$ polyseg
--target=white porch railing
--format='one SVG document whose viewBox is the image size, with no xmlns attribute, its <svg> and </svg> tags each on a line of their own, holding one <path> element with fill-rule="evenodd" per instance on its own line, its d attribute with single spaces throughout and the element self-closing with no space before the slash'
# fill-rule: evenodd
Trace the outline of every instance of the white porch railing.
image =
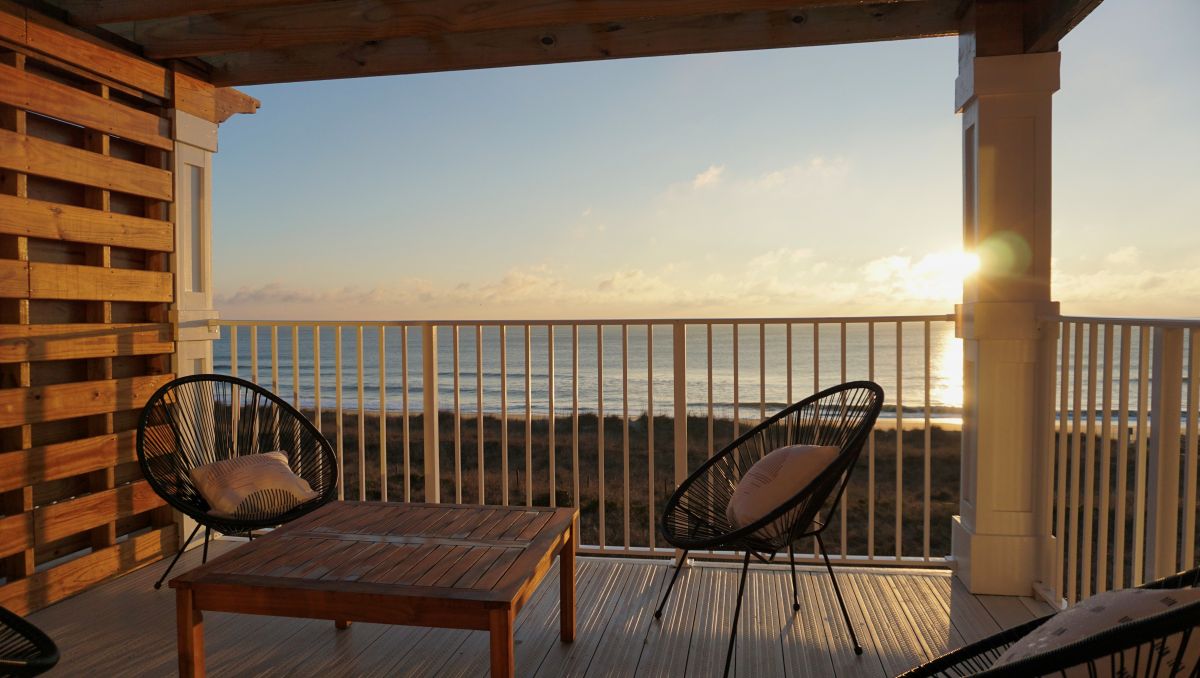
<svg viewBox="0 0 1200 678">
<path fill-rule="evenodd" d="M 850 379 L 868 378 L 883 384 L 889 400 L 826 539 L 836 560 L 884 564 L 947 563 L 951 514 L 958 512 L 959 436 L 962 361 L 961 342 L 953 336 L 953 315 L 926 316 L 669 320 L 577 320 L 418 322 L 217 321 L 222 333 L 215 346 L 216 370 L 265 384 L 306 412 L 334 444 L 344 473 L 339 491 L 350 498 L 580 506 L 582 552 L 671 555 L 656 533 L 656 511 L 688 473 L 753 423 L 816 390 Z"/>
<path fill-rule="evenodd" d="M 1106 590 L 1136 585 L 1194 565 L 1197 559 L 1197 454 L 1200 407 L 1200 321 L 1073 317 L 1045 319 L 1060 326 L 1056 384 L 1057 401 L 1047 443 L 1053 470 L 1049 473 L 1052 513 L 1045 518 L 1053 535 L 1044 595 L 1053 602 L 1071 603 Z"/>
</svg>

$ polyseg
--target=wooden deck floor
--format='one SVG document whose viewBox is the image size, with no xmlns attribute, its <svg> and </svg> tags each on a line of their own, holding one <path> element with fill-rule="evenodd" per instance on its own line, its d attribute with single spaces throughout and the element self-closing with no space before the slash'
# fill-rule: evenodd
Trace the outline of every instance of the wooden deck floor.
<svg viewBox="0 0 1200 678">
<path fill-rule="evenodd" d="M 852 653 L 826 573 L 808 567 L 800 572 L 801 610 L 792 614 L 787 569 L 755 569 L 750 573 L 735 657 L 736 676 L 890 676 L 945 651 L 1047 612 L 1050 608 L 1031 599 L 971 595 L 946 572 L 844 569 L 838 573 L 866 653 L 859 658 Z M 662 562 L 580 558 L 578 573 L 578 634 L 574 644 L 559 643 L 557 573 L 552 571 L 516 620 L 516 668 L 519 676 L 701 676 L 721 674 L 737 585 L 738 569 L 726 566 L 697 565 L 684 571 L 660 623 L 651 615 L 671 570 Z M 488 673 L 487 633 L 359 624 L 337 632 L 331 622 L 211 613 L 205 613 L 207 664 L 213 676 L 453 676 L 475 678 Z M 161 562 L 34 614 L 31 619 L 57 640 L 64 658 L 51 675 L 170 676 L 176 671 L 174 591 L 153 591 L 152 583 L 166 565 Z M 198 549 L 181 559 L 180 569 L 199 563 Z M 214 544 L 217 553 L 237 547 L 237 541 Z"/>
</svg>

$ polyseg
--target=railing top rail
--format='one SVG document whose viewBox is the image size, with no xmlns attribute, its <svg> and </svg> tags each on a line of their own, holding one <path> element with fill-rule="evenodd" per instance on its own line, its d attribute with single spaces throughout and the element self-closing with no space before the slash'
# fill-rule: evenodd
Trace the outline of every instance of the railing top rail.
<svg viewBox="0 0 1200 678">
<path fill-rule="evenodd" d="M 1096 323 L 1122 326 L 1178 328 L 1200 328 L 1200 318 L 1189 319 L 1185 318 L 1155 318 L 1121 317 L 1081 316 L 1046 316 L 1041 320 L 1055 322 Z"/>
<path fill-rule="evenodd" d="M 823 324 L 859 324 L 868 323 L 953 321 L 956 315 L 950 314 L 865 316 L 779 317 L 693 318 L 625 318 L 549 319 L 427 320 L 271 320 L 215 319 L 210 324 L 228 326 L 330 326 L 398 326 L 419 327 L 428 325 L 441 326 L 553 326 L 573 326 L 670 325 L 681 323 L 686 325 Z"/>
</svg>

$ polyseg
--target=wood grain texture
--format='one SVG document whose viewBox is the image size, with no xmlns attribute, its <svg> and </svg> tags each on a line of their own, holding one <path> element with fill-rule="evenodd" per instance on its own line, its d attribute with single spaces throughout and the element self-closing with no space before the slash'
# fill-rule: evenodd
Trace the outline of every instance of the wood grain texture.
<svg viewBox="0 0 1200 678">
<path fill-rule="evenodd" d="M 107 212 L 81 207 L 12 196 L 0 195 L 0 233 L 54 240 L 142 249 L 167 253 L 174 249 L 173 227 L 171 222 Z"/>
<path fill-rule="evenodd" d="M 84 69 L 158 97 L 165 97 L 167 93 L 166 71 L 159 65 L 125 52 L 93 36 L 32 10 L 28 10 L 8 0 L 0 0 L 0 16 L 7 15 L 0 19 L 0 39 L 4 39 L 65 61 Z"/>
<path fill-rule="evenodd" d="M 20 362 L 167 354 L 174 352 L 174 344 L 170 323 L 96 323 L 81 324 L 0 325 L 0 363 L 16 363 Z"/>
<path fill-rule="evenodd" d="M 860 4 L 854 0 L 658 0 L 593 0 L 586 3 L 537 0 L 514 0 L 484 5 L 472 0 L 335 0 L 327 2 L 253 8 L 229 8 L 217 14 L 185 16 L 133 23 L 123 34 L 144 47 L 151 58 L 173 58 L 335 43 L 363 42 L 401 37 L 439 38 L 448 34 L 523 29 L 552 33 L 565 26 L 617 24 L 644 19 L 693 19 L 699 17 L 773 11 L 798 13 L 808 8 Z M 870 15 L 860 17 L 865 24 Z"/>
<path fill-rule="evenodd" d="M 7 259 L 1 259 L 0 264 L 0 297 L 9 298 L 28 298 L 29 288 L 29 266 L 27 262 Z"/>
<path fill-rule="evenodd" d="M 214 66 L 213 83 L 223 86 L 468 69 L 606 59 L 788 47 L 949 35 L 958 33 L 957 0 L 930 0 L 926 1 L 812 8 L 799 14 L 791 11 L 763 11 L 658 19 L 639 19 L 615 23 L 589 23 L 567 24 L 543 30 L 534 27 L 396 38 L 223 53 L 206 57 Z"/>
<path fill-rule="evenodd" d="M 0 492 L 80 475 L 133 462 L 136 458 L 136 433 L 132 431 L 123 431 L 9 452 L 0 454 Z"/>
<path fill-rule="evenodd" d="M 174 524 L 142 534 L 133 536 L 110 547 L 84 555 L 50 569 L 37 572 L 27 577 L 15 580 L 0 586 L 0 605 L 20 614 L 26 614 L 78 593 L 115 575 L 133 570 L 160 559 L 176 548 L 178 533 Z"/>
<path fill-rule="evenodd" d="M 113 135 L 163 150 L 173 150 L 173 142 L 169 136 L 169 125 L 166 119 L 81 90 L 73 87 L 7 66 L 0 65 L 0 102 L 9 105 L 74 123 L 87 128 Z"/>
<path fill-rule="evenodd" d="M 152 490 L 146 481 L 140 481 L 127 485 L 86 495 L 35 509 L 34 513 L 36 527 L 35 540 L 39 544 L 57 540 L 102 524 L 142 513 L 164 505 L 164 501 Z"/>
<path fill-rule="evenodd" d="M 38 423 L 140 408 L 155 390 L 170 380 L 173 376 L 168 374 L 117 379 L 80 382 L 0 390 L 0 427 L 13 426 L 28 423 Z"/>
<path fill-rule="evenodd" d="M 0 167 L 20 172 L 161 200 L 172 200 L 172 172 L 124 160 L 5 130 L 0 130 Z"/>
<path fill-rule="evenodd" d="M 173 281 L 171 273 L 161 272 L 35 262 L 29 264 L 29 297 L 35 299 L 90 300 L 107 301 L 170 302 L 173 298 Z"/>
</svg>

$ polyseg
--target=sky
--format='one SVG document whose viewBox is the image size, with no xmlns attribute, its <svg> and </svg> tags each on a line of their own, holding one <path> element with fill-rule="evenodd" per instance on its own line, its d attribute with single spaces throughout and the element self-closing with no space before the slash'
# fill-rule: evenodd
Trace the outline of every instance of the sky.
<svg viewBox="0 0 1200 678">
<path fill-rule="evenodd" d="M 213 269 L 216 308 L 229 319 L 519 319 L 807 316 L 950 312 L 961 295 L 961 122 L 952 105 L 958 40 L 943 39 L 623 60 L 242 88 L 263 102 L 259 112 L 223 124 L 214 168 Z M 1200 3 L 1195 0 L 1105 0 L 1062 44 L 1062 89 L 1054 96 L 1053 295 L 1068 315 L 1200 316 L 1200 43 Z"/>
</svg>

